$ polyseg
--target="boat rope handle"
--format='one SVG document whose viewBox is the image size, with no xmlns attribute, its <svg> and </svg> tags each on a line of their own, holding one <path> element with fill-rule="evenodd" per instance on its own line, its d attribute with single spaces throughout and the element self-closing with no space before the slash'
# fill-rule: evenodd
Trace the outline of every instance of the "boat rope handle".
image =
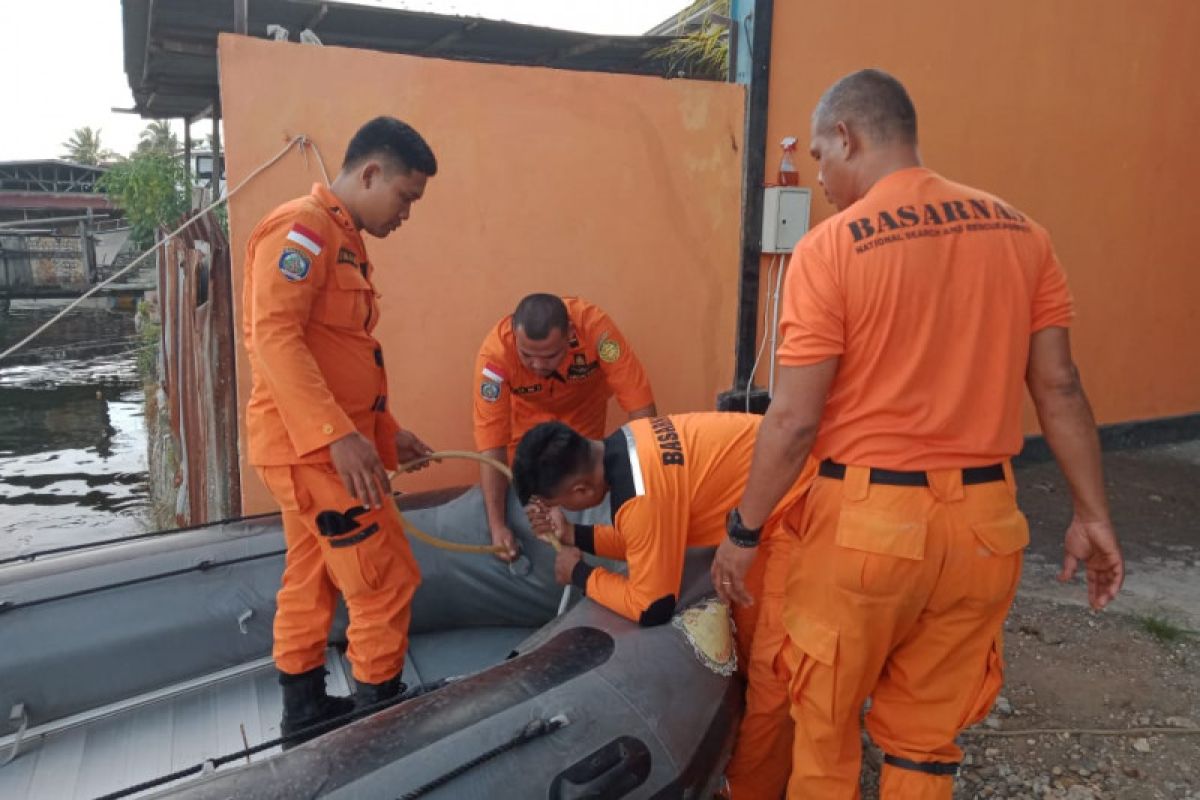
<svg viewBox="0 0 1200 800">
<path fill-rule="evenodd" d="M 474 768 L 527 743 L 551 734 L 570 723 L 569 717 L 561 713 L 548 718 L 539 718 L 532 720 L 508 740 L 455 767 L 430 781 L 400 796 L 396 800 L 416 800 L 443 786 Z"/>
<path fill-rule="evenodd" d="M 511 469 L 504 463 L 475 451 L 453 450 L 445 450 L 431 453 L 404 463 L 395 472 L 389 473 L 389 482 L 398 475 L 428 462 L 450 459 L 472 460 L 493 468 L 505 477 L 510 483 L 513 479 Z M 483 554 L 491 555 L 505 552 L 506 548 L 501 545 L 475 545 L 453 542 L 428 534 L 413 525 L 400 513 L 405 532 L 433 547 L 451 552 Z M 557 552 L 561 550 L 561 542 L 551 534 L 537 537 L 549 545 Z"/>
</svg>

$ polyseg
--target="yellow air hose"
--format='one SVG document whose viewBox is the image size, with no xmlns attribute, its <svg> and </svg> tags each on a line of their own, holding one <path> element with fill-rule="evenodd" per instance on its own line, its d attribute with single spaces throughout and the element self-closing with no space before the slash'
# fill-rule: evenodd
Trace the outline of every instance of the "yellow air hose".
<svg viewBox="0 0 1200 800">
<path fill-rule="evenodd" d="M 502 474 L 508 481 L 512 481 L 512 473 L 508 466 L 501 462 L 477 452 L 471 451 L 448 450 L 435 452 L 423 457 L 401 464 L 397 471 L 389 475 L 389 479 L 393 479 L 399 474 L 427 462 L 449 459 L 473 460 L 489 466 Z M 400 512 L 400 516 L 405 532 L 436 548 L 452 552 L 492 555 L 505 552 L 506 548 L 501 545 L 474 545 L 448 541 L 422 531 L 414 526 Z M 555 536 L 538 536 L 557 552 L 561 549 L 561 544 Z"/>
</svg>

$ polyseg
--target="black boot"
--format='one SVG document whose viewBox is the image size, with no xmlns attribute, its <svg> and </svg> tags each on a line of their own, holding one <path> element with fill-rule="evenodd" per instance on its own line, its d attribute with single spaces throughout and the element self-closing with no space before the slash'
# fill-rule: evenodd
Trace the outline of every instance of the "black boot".
<svg viewBox="0 0 1200 800">
<path fill-rule="evenodd" d="M 378 684 L 358 683 L 354 699 L 356 712 L 360 715 L 374 712 L 387 707 L 400 700 L 407 687 L 398 676 Z"/>
<path fill-rule="evenodd" d="M 283 691 L 283 714 L 281 724 L 281 736 L 288 737 L 303 731 L 298 737 L 288 739 L 281 746 L 286 750 L 350 721 L 351 716 L 335 724 L 323 726 L 319 725 L 349 714 L 355 709 L 354 701 L 349 698 L 331 697 L 325 691 L 325 667 L 318 668 L 299 674 L 279 673 L 279 681 Z"/>
</svg>

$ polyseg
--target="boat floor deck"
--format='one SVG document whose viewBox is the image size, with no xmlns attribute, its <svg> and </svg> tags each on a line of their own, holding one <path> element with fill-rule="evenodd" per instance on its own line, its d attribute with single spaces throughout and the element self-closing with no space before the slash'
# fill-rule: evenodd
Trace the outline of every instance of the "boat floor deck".
<svg viewBox="0 0 1200 800">
<path fill-rule="evenodd" d="M 266 658 L 226 671 L 27 731 L 16 759 L 0 769 L 0 796 L 9 800 L 68 800 L 96 798 L 278 737 L 282 698 L 271 659 Z M 534 628 L 473 628 L 413 635 L 403 677 L 408 686 L 475 672 L 501 662 Z M 352 684 L 349 665 L 336 650 L 329 649 L 327 690 L 334 695 L 350 695 Z M 0 738 L 0 761 L 8 754 L 14 737 Z M 261 761 L 280 751 L 278 746 L 249 757 Z"/>
</svg>

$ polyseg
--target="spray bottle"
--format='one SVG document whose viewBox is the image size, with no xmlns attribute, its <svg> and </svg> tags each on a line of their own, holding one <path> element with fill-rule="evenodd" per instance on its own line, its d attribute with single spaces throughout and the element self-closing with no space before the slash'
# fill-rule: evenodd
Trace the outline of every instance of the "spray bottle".
<svg viewBox="0 0 1200 800">
<path fill-rule="evenodd" d="M 778 174 L 778 184 L 782 186 L 797 186 L 800 181 L 793 157 L 797 146 L 797 137 L 788 136 L 781 141 L 782 153 Z"/>
</svg>

